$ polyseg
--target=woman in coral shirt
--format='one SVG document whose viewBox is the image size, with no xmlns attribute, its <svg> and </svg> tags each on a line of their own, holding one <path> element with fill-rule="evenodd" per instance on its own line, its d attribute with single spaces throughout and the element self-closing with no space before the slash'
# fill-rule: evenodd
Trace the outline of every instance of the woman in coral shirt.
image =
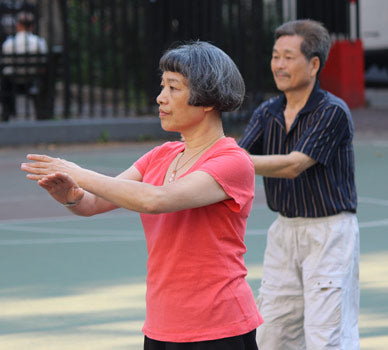
<svg viewBox="0 0 388 350">
<path fill-rule="evenodd" d="M 29 163 L 23 163 L 22 168 L 30 180 L 35 180 L 57 200 L 77 215 L 89 216 L 122 207 L 140 213 L 146 237 L 148 254 L 147 271 L 146 318 L 143 330 L 145 335 L 144 350 L 171 349 L 256 350 L 255 331 L 262 322 L 251 290 L 245 278 L 247 272 L 243 258 L 246 249 L 244 242 L 247 218 L 251 209 L 254 193 L 254 169 L 248 155 L 238 147 L 234 139 L 224 136 L 221 118 L 221 112 L 234 110 L 240 106 L 244 98 L 245 86 L 239 71 L 229 56 L 211 44 L 203 42 L 192 42 L 167 51 L 160 60 L 160 68 L 162 72 L 161 91 L 157 99 L 161 124 L 164 130 L 181 133 L 184 141 L 168 142 L 151 150 L 126 171 L 116 177 L 108 177 L 80 167 L 73 163 L 44 155 L 28 155 Z"/>
</svg>

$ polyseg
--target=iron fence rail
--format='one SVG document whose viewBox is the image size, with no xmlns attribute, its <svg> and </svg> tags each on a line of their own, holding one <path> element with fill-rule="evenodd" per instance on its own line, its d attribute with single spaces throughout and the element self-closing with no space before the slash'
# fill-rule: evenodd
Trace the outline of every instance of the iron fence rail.
<svg viewBox="0 0 388 350">
<path fill-rule="evenodd" d="M 152 112 L 155 106 L 155 99 L 159 90 L 160 78 L 158 70 L 158 62 L 162 52 L 175 43 L 191 40 L 201 40 L 210 41 L 226 51 L 237 63 L 247 84 L 248 100 L 262 91 L 262 49 L 261 45 L 262 11 L 262 0 L 256 0 L 128 0 L 70 1 L 66 9 L 67 25 L 65 32 L 69 33 L 67 64 L 70 68 L 68 72 L 70 84 L 65 86 L 66 101 L 72 101 L 71 107 L 65 111 L 65 116 L 76 116 L 87 115 L 91 117 L 98 115 L 122 116 L 148 114 Z"/>
<path fill-rule="evenodd" d="M 50 92 L 55 103 L 52 117 L 57 119 L 136 116 L 153 114 L 156 107 L 155 99 L 159 91 L 160 79 L 158 68 L 158 61 L 163 52 L 174 43 L 195 40 L 209 41 L 224 50 L 236 62 L 246 83 L 247 94 L 243 109 L 248 110 L 256 106 L 270 80 L 269 59 L 271 53 L 273 28 L 281 22 L 281 0 L 56 0 L 0 0 L 0 42 L 4 41 L 6 36 L 15 32 L 15 17 L 18 12 L 27 10 L 33 12 L 36 18 L 35 32 L 46 38 L 50 55 L 56 53 L 55 86 Z M 348 0 L 298 0 L 298 17 L 317 17 L 329 26 L 330 31 L 347 32 L 346 22 L 343 18 Z M 28 108 L 21 108 L 21 118 L 34 118 L 28 115 Z"/>
</svg>

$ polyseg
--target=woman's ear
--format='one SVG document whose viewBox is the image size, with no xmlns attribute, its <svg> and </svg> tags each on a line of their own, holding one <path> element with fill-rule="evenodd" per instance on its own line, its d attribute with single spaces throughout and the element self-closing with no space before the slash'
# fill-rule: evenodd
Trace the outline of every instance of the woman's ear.
<svg viewBox="0 0 388 350">
<path fill-rule="evenodd" d="M 205 112 L 210 112 L 210 111 L 214 110 L 214 106 L 206 106 L 204 107 L 203 107 Z"/>
</svg>

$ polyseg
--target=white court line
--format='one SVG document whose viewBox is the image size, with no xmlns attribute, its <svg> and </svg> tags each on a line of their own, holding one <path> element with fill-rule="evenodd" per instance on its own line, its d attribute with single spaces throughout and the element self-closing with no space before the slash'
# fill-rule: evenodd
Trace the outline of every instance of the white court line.
<svg viewBox="0 0 388 350">
<path fill-rule="evenodd" d="M 374 141 L 360 139 L 360 140 L 357 139 L 357 135 L 356 134 L 355 141 L 356 141 L 355 144 L 357 145 L 361 145 L 365 146 L 365 145 L 369 146 L 369 145 L 373 146 L 384 147 L 388 147 L 388 142 L 385 140 L 372 140 Z"/>
<path fill-rule="evenodd" d="M 65 222 L 72 221 L 83 221 L 90 220 L 90 218 L 80 216 L 72 215 L 65 215 L 67 216 L 50 217 L 22 219 L 10 219 L 0 220 L 0 229 L 3 224 L 19 224 L 40 223 L 47 223 L 63 221 Z M 124 212 L 116 212 L 114 211 L 94 216 L 93 217 L 94 220 L 98 220 L 106 218 L 109 219 L 119 217 L 126 217 L 131 218 L 138 217 L 139 213 L 128 210 Z M 372 204 L 388 206 L 388 200 L 369 197 L 358 197 L 359 203 Z M 267 206 L 264 203 L 263 206 Z"/>
<path fill-rule="evenodd" d="M 385 219 L 381 220 L 377 220 L 365 222 L 359 223 L 359 227 L 362 228 L 380 227 L 384 226 L 388 226 L 388 219 Z"/>
<path fill-rule="evenodd" d="M 106 237 L 81 237 L 65 238 L 43 239 L 22 239 L 4 240 L 0 240 L 0 246 L 6 246 L 29 245 L 57 244 L 87 243 L 96 243 L 117 242 L 121 242 L 138 241 L 145 240 L 144 236 L 128 236 Z"/>
<path fill-rule="evenodd" d="M 94 216 L 91 218 L 81 216 L 73 215 L 68 215 L 52 217 L 33 218 L 17 219 L 10 219 L 0 220 L 0 228 L 2 225 L 15 224 L 21 224 L 40 223 L 44 224 L 44 223 L 76 221 L 98 220 L 109 219 L 120 217 L 134 218 L 139 216 L 139 213 L 133 212 L 128 210 L 127 212 L 114 212 L 106 213 Z"/>
<path fill-rule="evenodd" d="M 359 227 L 361 228 L 365 228 L 380 227 L 388 226 L 388 219 L 384 219 L 380 220 L 376 220 L 363 222 L 359 223 Z M 267 230 L 259 229 L 257 230 L 248 230 L 246 231 L 246 235 L 263 235 L 267 234 Z"/>
<path fill-rule="evenodd" d="M 267 229 L 250 229 L 246 230 L 246 235 L 249 236 L 253 236 L 266 235 L 267 233 Z"/>
<path fill-rule="evenodd" d="M 118 242 L 141 241 L 146 240 L 142 231 L 131 231 L 138 233 L 135 235 L 110 236 L 100 237 L 80 237 L 64 238 L 30 239 L 12 239 L 0 240 L 0 246 L 34 245 L 53 244 L 90 243 L 95 243 Z M 252 236 L 265 235 L 268 231 L 261 229 L 257 230 L 247 230 L 246 234 Z"/>
<path fill-rule="evenodd" d="M 24 233 L 37 233 L 65 235 L 87 235 L 104 236 L 108 237 L 111 235 L 123 235 L 144 234 L 142 230 L 140 231 L 136 229 L 134 230 L 129 228 L 124 230 L 118 230 L 112 229 L 99 231 L 87 229 L 80 228 L 64 229 L 56 228 L 36 227 L 14 226 L 8 226 L 4 225 L 3 228 L 0 224 L 0 230 L 2 229 L 16 232 L 20 231 Z M 265 229 L 249 229 L 246 231 L 246 235 L 265 235 L 268 231 Z"/>
<path fill-rule="evenodd" d="M 71 222 L 87 221 L 88 218 L 77 216 L 63 216 L 61 217 L 25 219 L 18 219 L 4 220 L 0 221 L 0 229 L 11 231 L 21 231 L 25 233 L 38 233 L 62 235 L 88 235 L 96 237 L 49 238 L 0 240 L 0 245 L 5 246 L 10 245 L 53 244 L 80 243 L 87 243 L 110 242 L 145 240 L 143 231 L 127 229 L 123 230 L 116 230 L 102 231 L 76 228 L 72 229 L 51 228 L 43 227 L 26 227 L 21 225 L 36 223 L 43 225 L 46 223 Z M 93 218 L 95 220 L 121 218 L 132 218 L 139 215 L 138 213 L 129 211 L 115 213 L 114 212 L 102 214 Z M 367 228 L 388 226 L 388 219 L 382 219 L 358 223 L 360 228 Z M 388 206 L 388 200 L 368 197 L 359 197 L 359 202 L 361 203 Z M 267 229 L 249 229 L 245 232 L 247 236 L 259 236 L 267 234 Z"/>
<path fill-rule="evenodd" d="M 57 244 L 80 243 L 118 242 L 141 241 L 146 240 L 142 231 L 132 231 L 128 230 L 128 232 L 124 231 L 118 231 L 120 232 L 128 233 L 125 235 L 115 236 L 111 236 L 107 235 L 104 237 L 77 237 L 67 238 L 27 239 L 0 240 L 0 246 L 30 245 L 49 244 Z M 367 222 L 360 223 L 359 226 L 361 228 L 380 227 L 384 226 L 388 226 L 388 219 L 383 220 L 379 220 Z M 267 234 L 267 229 L 250 229 L 246 231 L 246 236 L 261 236 Z"/>
<path fill-rule="evenodd" d="M 107 229 L 103 230 L 95 229 L 94 230 L 90 229 L 76 228 L 64 229 L 58 228 L 36 227 L 30 227 L 14 225 L 0 225 L 0 230 L 4 230 L 16 232 L 31 233 L 53 234 L 68 235 L 80 235 L 78 234 L 87 235 L 92 235 L 99 236 L 101 235 L 108 236 L 112 234 L 117 234 L 126 235 L 140 232 L 137 230 L 131 230 L 130 228 L 123 230 L 111 229 L 107 230 Z"/>
<path fill-rule="evenodd" d="M 382 199 L 373 198 L 369 197 L 359 197 L 358 201 L 360 202 L 358 203 L 373 204 L 385 206 L 388 206 L 388 200 Z"/>
</svg>

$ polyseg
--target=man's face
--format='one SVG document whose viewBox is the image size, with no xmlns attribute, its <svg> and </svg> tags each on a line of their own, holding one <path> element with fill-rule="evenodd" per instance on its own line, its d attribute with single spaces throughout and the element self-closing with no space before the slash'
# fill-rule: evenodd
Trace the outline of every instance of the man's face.
<svg viewBox="0 0 388 350">
<path fill-rule="evenodd" d="M 301 45 L 303 38 L 297 35 L 291 36 L 281 36 L 274 44 L 271 62 L 271 68 L 277 88 L 285 93 L 304 89 L 315 82 L 316 75 L 319 65 L 319 61 L 317 57 L 315 57 L 309 61 L 307 59 L 301 52 Z"/>
</svg>

